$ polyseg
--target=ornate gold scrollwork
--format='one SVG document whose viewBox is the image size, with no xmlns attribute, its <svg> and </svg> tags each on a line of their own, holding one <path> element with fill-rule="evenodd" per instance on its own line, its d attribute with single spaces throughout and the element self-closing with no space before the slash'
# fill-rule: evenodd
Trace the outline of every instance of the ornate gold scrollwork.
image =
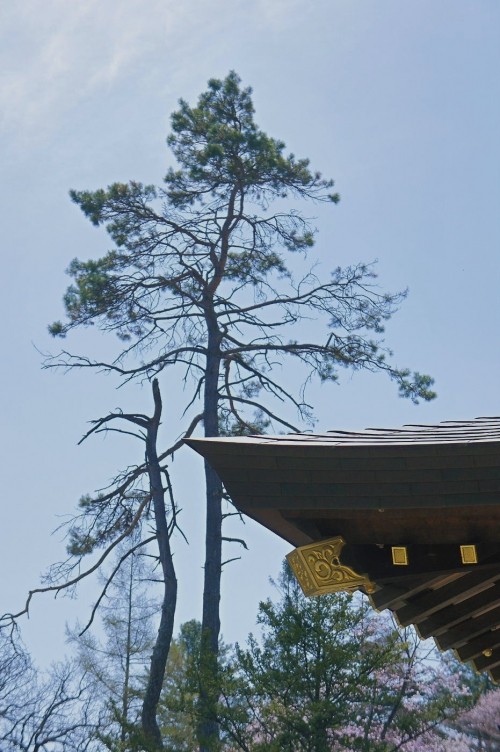
<svg viewBox="0 0 500 752">
<path fill-rule="evenodd" d="M 286 556 L 288 561 L 305 595 L 309 596 L 342 591 L 352 592 L 361 588 L 367 593 L 375 591 L 375 585 L 366 576 L 360 575 L 350 568 L 342 564 L 340 560 L 340 553 L 345 543 L 341 536 L 299 547 Z"/>
</svg>

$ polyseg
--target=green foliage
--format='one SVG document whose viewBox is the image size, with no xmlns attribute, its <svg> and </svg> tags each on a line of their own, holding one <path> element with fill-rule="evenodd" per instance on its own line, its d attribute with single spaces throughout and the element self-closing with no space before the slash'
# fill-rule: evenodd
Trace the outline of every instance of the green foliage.
<svg viewBox="0 0 500 752">
<path fill-rule="evenodd" d="M 240 749 L 249 752 L 331 752 L 335 751 L 390 752 L 397 749 L 420 750 L 431 749 L 445 734 L 443 725 L 472 703 L 474 693 L 468 689 L 468 676 L 463 670 L 438 658 L 435 652 L 422 645 L 410 630 L 399 632 L 389 620 L 375 614 L 363 599 L 342 594 L 305 599 L 286 567 L 279 580 L 281 599 L 276 603 L 268 601 L 260 605 L 258 620 L 262 628 L 262 640 L 250 636 L 246 649 L 237 647 L 233 662 L 232 686 L 227 684 L 222 694 L 227 699 L 220 712 L 228 749 Z M 421 739 L 423 746 L 411 746 Z"/>
<path fill-rule="evenodd" d="M 252 88 L 240 89 L 240 79 L 234 71 L 223 80 L 210 79 L 207 91 L 200 96 L 197 107 L 191 108 L 185 100 L 180 100 L 180 109 L 172 115 L 172 132 L 167 141 L 182 169 L 169 171 L 165 179 L 168 197 L 175 207 L 185 209 L 194 202 L 216 197 L 225 198 L 234 185 L 240 185 L 251 199 L 263 203 L 274 197 L 286 198 L 290 192 L 306 196 L 318 190 L 328 190 L 334 182 L 322 180 L 319 173 L 310 173 L 308 159 L 297 160 L 293 154 L 284 157 L 285 144 L 268 136 L 257 128 L 253 118 Z M 308 246 L 310 238 L 307 234 L 303 239 L 296 238 L 296 247 Z M 330 200 L 339 200 L 337 194 Z"/>
<path fill-rule="evenodd" d="M 399 395 L 405 398 L 409 398 L 415 403 L 421 398 L 427 401 L 434 399 L 436 395 L 435 391 L 431 389 L 434 380 L 428 375 L 417 372 L 410 373 L 409 369 L 401 369 L 399 372 Z"/>
<path fill-rule="evenodd" d="M 219 646 L 218 663 L 218 670 L 215 674 L 211 669 L 203 666 L 202 637 L 201 624 L 194 619 L 181 625 L 178 635 L 172 642 L 168 660 L 160 705 L 160 724 L 165 747 L 180 752 L 190 752 L 197 748 L 196 733 L 200 718 L 199 696 L 201 684 L 214 683 L 213 690 L 216 695 L 229 696 L 233 691 L 233 674 L 231 648 L 222 642 Z"/>
<path fill-rule="evenodd" d="M 190 752 L 196 748 L 195 732 L 197 724 L 197 703 L 199 688 L 199 678 L 198 673 L 200 657 L 201 625 L 198 621 L 193 620 L 180 626 L 179 635 L 172 641 L 165 674 L 165 678 L 159 712 L 159 722 L 164 740 L 168 748 L 174 749 L 178 752 Z"/>
<path fill-rule="evenodd" d="M 131 723 L 124 717 L 119 709 L 112 701 L 110 705 L 111 718 L 114 722 L 116 726 L 120 728 L 120 735 L 115 731 L 110 731 L 99 728 L 97 735 L 98 741 L 103 745 L 104 749 L 110 752 L 158 752 L 158 746 L 150 742 L 137 723 Z"/>
<path fill-rule="evenodd" d="M 74 327 L 96 325 L 130 343 L 116 363 L 99 365 L 128 377 L 150 376 L 174 364 L 198 380 L 212 354 L 220 363 L 220 375 L 227 374 L 218 394 L 210 396 L 216 409 L 228 408 L 242 432 L 251 422 L 245 416 L 246 410 L 264 409 L 267 419 L 280 420 L 271 404 L 289 400 L 306 422 L 311 409 L 272 380 L 274 366 L 291 357 L 304 367 L 304 381 L 313 375 L 326 382 L 337 382 L 340 368 L 384 371 L 397 383 L 400 395 L 415 401 L 433 399 L 432 378 L 390 365 L 391 354 L 380 338 L 369 337 L 370 332 L 383 335 L 384 325 L 407 294 L 378 292 L 373 267 L 362 263 L 336 270 L 323 282 L 310 272 L 296 282 L 286 256 L 291 252 L 307 252 L 314 244 L 315 230 L 295 208 L 271 212 L 272 201 L 295 198 L 337 203 L 338 195 L 331 192 L 333 183 L 310 169 L 308 160 L 285 154 L 284 143 L 265 134 L 255 122 L 250 88 L 243 88 L 235 72 L 221 80 L 212 79 L 194 107 L 182 99 L 172 117 L 172 131 L 167 141 L 179 165 L 169 170 L 161 188 L 136 182 L 118 183 L 96 191 L 71 191 L 71 197 L 95 226 L 104 224 L 116 247 L 99 260 L 72 261 L 67 271 L 73 281 L 63 298 L 68 322 L 54 322 L 49 331 L 62 338 Z M 296 339 L 296 324 L 305 319 L 316 319 L 318 336 L 312 343 Z M 268 407 L 248 399 L 243 391 L 251 382 L 258 384 Z M 143 357 L 139 365 L 128 362 L 140 352 Z M 73 367 L 84 363 L 77 358 L 65 362 Z"/>
<path fill-rule="evenodd" d="M 70 556 L 81 557 L 92 553 L 97 549 L 103 547 L 129 528 L 136 512 L 141 496 L 130 491 L 127 495 L 117 492 L 114 499 L 110 494 L 97 493 L 94 497 L 87 494 L 81 497 L 79 501 L 80 515 L 72 522 L 68 532 L 69 541 L 67 547 L 67 551 Z"/>
<path fill-rule="evenodd" d="M 445 752 L 447 741 L 454 738 L 454 728 L 462 728 L 473 716 L 463 714 L 488 689 L 483 677 L 478 677 L 449 656 L 438 654 L 434 647 L 420 641 L 412 630 L 398 630 L 389 618 L 376 614 L 361 595 L 338 594 L 305 599 L 288 569 L 284 567 L 278 582 L 278 600 L 260 603 L 258 619 L 261 630 L 260 637 L 249 636 L 246 647 L 222 647 L 218 674 L 218 718 L 221 730 L 220 750 L 227 752 L 393 752 L 399 750 L 410 752 Z M 188 752 L 196 747 L 194 734 L 197 724 L 197 699 L 201 672 L 200 655 L 201 626 L 195 622 L 187 622 L 174 642 L 167 670 L 161 707 L 162 733 L 167 749 Z"/>
</svg>

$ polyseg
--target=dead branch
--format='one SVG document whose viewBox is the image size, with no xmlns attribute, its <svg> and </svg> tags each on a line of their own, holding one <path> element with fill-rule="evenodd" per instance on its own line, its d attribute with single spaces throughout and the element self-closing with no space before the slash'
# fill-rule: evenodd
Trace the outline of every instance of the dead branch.
<svg viewBox="0 0 500 752">
<path fill-rule="evenodd" d="M 89 629 L 94 619 L 99 606 L 106 594 L 107 590 L 124 561 L 137 550 L 155 540 L 155 536 L 151 536 L 145 539 L 126 551 L 124 555 L 120 558 L 118 562 L 107 579 L 96 602 L 92 608 L 91 614 L 87 623 L 83 629 L 79 634 L 79 638 Z"/>
<path fill-rule="evenodd" d="M 146 505 L 149 501 L 149 496 L 142 501 L 129 527 L 108 546 L 93 566 L 70 580 L 60 584 L 30 590 L 25 605 L 23 609 L 17 613 L 13 614 L 4 614 L 0 619 L 0 628 L 11 623 L 23 615 L 29 616 L 29 609 L 33 596 L 40 593 L 53 592 L 57 595 L 62 591 L 68 589 L 93 573 L 98 569 L 120 542 L 130 535 L 136 526 Z"/>
</svg>

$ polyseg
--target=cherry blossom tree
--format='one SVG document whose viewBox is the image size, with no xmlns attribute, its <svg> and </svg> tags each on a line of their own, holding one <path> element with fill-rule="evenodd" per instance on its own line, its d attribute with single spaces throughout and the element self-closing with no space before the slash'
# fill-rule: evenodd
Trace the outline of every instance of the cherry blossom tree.
<svg viewBox="0 0 500 752">
<path fill-rule="evenodd" d="M 454 726 L 461 733 L 459 738 L 465 745 L 468 752 L 472 750 L 481 750 L 481 752 L 498 752 L 500 748 L 500 689 L 492 689 L 480 697 L 473 708 L 460 716 Z"/>
<path fill-rule="evenodd" d="M 391 620 L 375 613 L 362 597 L 339 594 L 306 600 L 286 567 L 279 580 L 280 601 L 261 603 L 259 615 L 262 634 L 260 641 L 251 635 L 246 648 L 236 648 L 233 664 L 221 703 L 221 724 L 225 734 L 226 749 L 248 752 L 373 752 L 445 752 L 447 740 L 456 733 L 450 725 L 464 709 L 471 706 L 475 698 L 467 670 L 454 661 L 439 655 L 432 644 L 420 640 L 412 629 L 398 630 Z"/>
</svg>

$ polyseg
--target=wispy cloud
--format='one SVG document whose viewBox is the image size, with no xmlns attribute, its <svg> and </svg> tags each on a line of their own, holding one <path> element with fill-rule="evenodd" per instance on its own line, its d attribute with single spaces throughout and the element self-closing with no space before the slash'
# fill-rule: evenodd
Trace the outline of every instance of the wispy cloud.
<svg viewBox="0 0 500 752">
<path fill-rule="evenodd" d="M 143 2 L 132 0 L 104 3 L 99 0 L 86 0 L 82 2 L 68 2 L 64 0 L 26 0 L 2 10 L 0 48 L 0 125 L 3 131 L 32 133 L 51 128 L 55 119 L 84 97 L 90 97 L 96 90 L 110 85 L 132 73 L 141 60 L 150 56 L 152 51 L 162 47 L 175 30 L 177 19 L 176 3 L 163 0 L 150 0 Z"/>
<path fill-rule="evenodd" d="M 207 78 L 222 61 L 225 53 L 238 52 L 238 35 L 270 31 L 294 23 L 296 0 L 254 0 L 253 4 L 242 0 L 183 0 L 124 0 L 103 3 L 99 0 L 24 0 L 20 3 L 3 4 L 0 13 L 0 131 L 15 141 L 43 140 L 81 101 L 140 76 L 150 78 L 160 71 L 163 82 L 175 74 L 184 79 L 195 71 L 197 75 L 208 65 Z"/>
</svg>

